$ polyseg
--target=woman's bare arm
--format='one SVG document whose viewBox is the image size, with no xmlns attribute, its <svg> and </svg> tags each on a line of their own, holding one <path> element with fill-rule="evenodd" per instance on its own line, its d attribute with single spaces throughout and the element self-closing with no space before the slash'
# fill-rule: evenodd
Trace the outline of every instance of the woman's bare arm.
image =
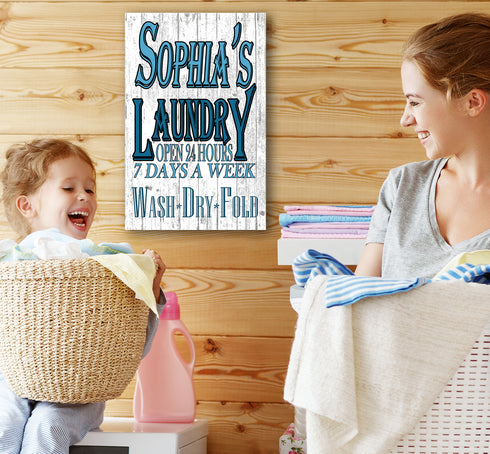
<svg viewBox="0 0 490 454">
<path fill-rule="evenodd" d="M 381 277 L 382 269 L 382 263 L 383 243 L 368 243 L 365 247 L 362 255 L 356 268 L 355 274 L 361 276 L 370 276 Z"/>
</svg>

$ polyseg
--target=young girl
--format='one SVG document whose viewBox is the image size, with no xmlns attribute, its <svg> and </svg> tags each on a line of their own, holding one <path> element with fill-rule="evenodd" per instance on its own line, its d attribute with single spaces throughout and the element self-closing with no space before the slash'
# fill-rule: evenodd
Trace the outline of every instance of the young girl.
<svg viewBox="0 0 490 454">
<path fill-rule="evenodd" d="M 2 174 L 3 200 L 8 220 L 15 231 L 22 237 L 31 233 L 55 227 L 63 234 L 78 240 L 85 239 L 91 226 L 97 206 L 96 197 L 95 168 L 90 158 L 83 149 L 71 143 L 60 140 L 43 139 L 10 148 L 6 155 L 6 165 Z M 17 397 L 7 386 L 0 371 L 0 450 L 2 454 L 18 453 L 27 454 L 68 453 L 71 445 L 81 440 L 89 430 L 97 428 L 102 421 L 105 403 L 75 404 L 62 404 L 46 402 L 39 402 Z M 153 251 L 147 250 L 143 252 L 155 261 L 157 270 L 153 283 L 153 291 L 160 313 L 166 300 L 159 286 L 166 267 L 159 255 Z M 145 352 L 148 350 L 157 328 L 158 317 L 150 311 Z"/>
<path fill-rule="evenodd" d="M 421 28 L 408 41 L 405 46 L 401 71 L 403 89 L 407 102 L 401 121 L 401 126 L 413 128 L 426 151 L 428 161 L 404 165 L 391 171 L 382 187 L 367 239 L 367 244 L 355 274 L 395 278 L 432 277 L 459 253 L 490 248 L 490 96 L 490 16 L 481 14 L 461 14 Z"/>
</svg>

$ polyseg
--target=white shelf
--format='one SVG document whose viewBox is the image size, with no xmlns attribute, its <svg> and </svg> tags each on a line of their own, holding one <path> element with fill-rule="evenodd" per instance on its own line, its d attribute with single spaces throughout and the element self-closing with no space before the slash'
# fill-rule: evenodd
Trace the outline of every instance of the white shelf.
<svg viewBox="0 0 490 454">
<path fill-rule="evenodd" d="M 327 253 L 346 265 L 356 265 L 361 257 L 365 243 L 365 239 L 294 239 L 280 238 L 277 246 L 278 254 L 278 265 L 291 265 L 294 259 L 308 249 L 313 249 L 323 253 Z"/>
<path fill-rule="evenodd" d="M 84 454 L 97 454 L 109 452 L 135 454 L 205 454 L 208 434 L 208 422 L 204 420 L 197 420 L 193 423 L 185 424 L 141 423 L 136 423 L 133 418 L 106 417 L 99 430 L 89 432 L 84 439 L 72 447 L 70 452 Z"/>
</svg>

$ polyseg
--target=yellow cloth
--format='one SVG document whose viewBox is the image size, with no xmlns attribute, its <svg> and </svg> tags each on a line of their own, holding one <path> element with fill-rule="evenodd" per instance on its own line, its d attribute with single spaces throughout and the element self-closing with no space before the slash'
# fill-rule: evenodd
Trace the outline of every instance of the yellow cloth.
<svg viewBox="0 0 490 454">
<path fill-rule="evenodd" d="M 102 255 L 92 256 L 91 258 L 98 261 L 102 265 L 111 271 L 124 283 L 135 292 L 135 296 L 146 304 L 154 313 L 158 315 L 155 297 L 153 291 L 153 281 L 156 271 L 156 267 L 152 258 L 141 254 L 116 254 L 112 255 Z"/>
<path fill-rule="evenodd" d="M 490 250 L 481 250 L 477 251 L 471 252 L 466 252 L 459 254 L 452 259 L 435 277 L 437 277 L 448 270 L 462 264 L 468 263 L 474 265 L 485 265 L 490 264 Z"/>
</svg>

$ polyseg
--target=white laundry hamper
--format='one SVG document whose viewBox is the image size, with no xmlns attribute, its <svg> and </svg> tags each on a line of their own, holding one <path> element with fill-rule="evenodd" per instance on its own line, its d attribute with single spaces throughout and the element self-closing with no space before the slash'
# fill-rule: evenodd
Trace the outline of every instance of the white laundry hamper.
<svg viewBox="0 0 490 454">
<path fill-rule="evenodd" d="M 390 454 L 490 454 L 490 321 L 489 321 L 469 353 L 452 378 L 428 411 L 412 431 L 404 436 Z M 295 423 L 289 427 L 280 440 L 280 454 L 289 454 L 294 447 L 294 452 L 307 454 L 307 446 L 305 412 L 298 407 L 295 411 Z"/>
<path fill-rule="evenodd" d="M 473 345 L 472 349 L 438 398 L 413 430 L 405 436 L 390 453 L 395 454 L 490 454 L 490 321 L 485 327 L 480 336 Z"/>
</svg>

